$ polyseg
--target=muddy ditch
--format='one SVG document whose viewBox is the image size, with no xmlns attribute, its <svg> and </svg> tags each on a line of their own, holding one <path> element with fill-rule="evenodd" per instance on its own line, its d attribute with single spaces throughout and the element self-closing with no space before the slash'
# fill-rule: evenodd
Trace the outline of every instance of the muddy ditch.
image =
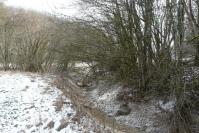
<svg viewBox="0 0 199 133">
<path fill-rule="evenodd" d="M 71 100 L 76 107 L 78 112 L 82 112 L 88 116 L 88 117 L 93 118 L 102 125 L 103 125 L 104 129 L 107 128 L 112 129 L 110 130 L 114 133 L 143 133 L 145 132 L 138 129 L 134 128 L 133 128 L 122 123 L 120 123 L 114 118 L 113 117 L 108 115 L 97 107 L 92 101 L 88 100 L 88 98 L 83 95 L 83 91 L 81 91 L 81 88 L 80 88 L 69 79 L 67 78 L 60 78 L 60 77 L 56 79 L 54 83 L 58 88 L 62 90 L 65 95 Z"/>
</svg>

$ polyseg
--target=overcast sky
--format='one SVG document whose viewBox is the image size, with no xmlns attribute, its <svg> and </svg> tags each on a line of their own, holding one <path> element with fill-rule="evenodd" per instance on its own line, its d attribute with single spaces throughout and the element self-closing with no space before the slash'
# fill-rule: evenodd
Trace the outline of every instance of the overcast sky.
<svg viewBox="0 0 199 133">
<path fill-rule="evenodd" d="M 55 13 L 55 12 L 67 15 L 68 16 L 74 16 L 78 15 L 78 9 L 77 0 L 7 0 L 3 3 L 8 6 L 17 7 L 27 9 L 33 10 L 41 12 Z"/>
</svg>

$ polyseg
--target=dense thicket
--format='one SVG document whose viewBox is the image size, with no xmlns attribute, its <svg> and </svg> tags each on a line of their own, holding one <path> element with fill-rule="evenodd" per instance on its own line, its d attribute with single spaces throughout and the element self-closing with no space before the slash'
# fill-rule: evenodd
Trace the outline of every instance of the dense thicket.
<svg viewBox="0 0 199 133">
<path fill-rule="evenodd" d="M 47 69 L 51 61 L 50 46 L 51 23 L 48 21 L 48 17 L 34 12 L 8 8 L 1 6 L 1 16 L 0 21 L 1 19 L 0 26 L 1 33 L 0 40 L 0 61 L 2 66 L 0 67 L 4 69 L 4 70 L 13 69 L 17 69 L 27 71 L 43 71 Z"/>
</svg>

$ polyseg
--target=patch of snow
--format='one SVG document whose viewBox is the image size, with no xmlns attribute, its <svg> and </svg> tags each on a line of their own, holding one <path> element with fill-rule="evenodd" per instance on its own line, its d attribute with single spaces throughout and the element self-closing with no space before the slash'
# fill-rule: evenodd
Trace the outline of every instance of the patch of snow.
<svg viewBox="0 0 199 133">
<path fill-rule="evenodd" d="M 171 111 L 173 111 L 174 107 L 176 102 L 175 101 L 171 101 L 164 103 L 163 101 L 159 101 L 159 103 L 160 107 L 164 110 Z"/>
<path fill-rule="evenodd" d="M 84 62 L 80 63 L 75 63 L 75 66 L 74 67 L 82 68 L 86 68 L 89 67 L 89 64 Z"/>
<path fill-rule="evenodd" d="M 110 92 L 108 92 L 99 97 L 98 101 L 99 99 L 99 101 L 103 100 L 104 102 L 104 100 L 111 101 L 113 99 L 115 99 L 118 93 L 118 89 L 114 90 Z"/>
<path fill-rule="evenodd" d="M 0 72 L 0 133 L 15 133 L 24 132 L 29 133 L 33 132 L 38 133 L 38 132 L 43 133 L 48 133 L 50 132 L 55 133 L 59 132 L 60 133 L 82 133 L 83 131 L 82 127 L 76 123 L 71 120 L 76 113 L 76 112 L 72 105 L 70 100 L 64 96 L 63 96 L 61 91 L 51 85 L 50 80 L 46 77 L 40 76 L 36 74 L 21 73 L 5 72 Z M 64 103 L 71 103 L 69 104 L 63 104 L 61 111 L 56 111 L 54 104 L 61 96 Z M 62 119 L 64 119 L 68 122 L 68 126 L 67 126 L 60 131 L 57 131 L 57 129 Z M 52 123 L 51 127 L 47 124 Z"/>
<path fill-rule="evenodd" d="M 117 101 L 117 96 L 121 91 L 123 89 L 120 84 L 111 85 L 107 85 L 107 83 L 102 82 L 98 82 L 100 83 L 90 91 L 88 92 L 90 100 L 92 101 L 97 104 L 97 105 L 101 110 L 105 112 L 110 116 L 115 117 L 115 119 L 119 122 L 135 128 L 140 128 L 141 130 L 145 130 L 145 132 L 150 133 L 157 133 L 161 132 L 162 133 L 166 133 L 167 127 L 167 125 L 159 120 L 158 113 L 160 117 L 162 116 L 161 111 L 157 106 L 159 101 L 159 100 L 154 99 L 149 101 L 149 102 L 134 103 L 134 102 L 128 104 L 129 108 L 131 109 L 131 113 L 129 115 L 119 116 L 115 116 L 115 114 L 120 108 L 120 106 L 124 103 Z M 174 103 L 173 102 L 169 102 L 163 106 L 166 108 L 172 108 Z"/>
<path fill-rule="evenodd" d="M 114 115 L 119 108 L 120 107 L 119 103 L 116 102 L 116 97 L 120 89 L 121 88 L 117 85 L 111 86 L 113 87 L 107 86 L 103 83 L 101 83 L 96 87 L 98 88 L 93 89 L 90 93 L 90 95 L 89 93 L 91 99 L 97 103 L 97 106 L 109 115 L 111 116 Z M 106 92 L 103 92 L 104 91 Z"/>
</svg>

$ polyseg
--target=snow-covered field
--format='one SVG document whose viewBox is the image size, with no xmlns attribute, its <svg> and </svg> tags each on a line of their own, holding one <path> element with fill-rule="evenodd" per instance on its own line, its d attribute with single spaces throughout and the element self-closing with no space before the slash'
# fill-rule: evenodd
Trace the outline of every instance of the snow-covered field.
<svg viewBox="0 0 199 133">
<path fill-rule="evenodd" d="M 11 72 L 0 72 L 0 133 L 34 133 L 32 132 L 39 133 L 57 133 L 55 132 L 64 133 L 74 133 L 83 132 L 82 127 L 71 120 L 75 116 L 76 112 L 71 103 L 70 100 L 63 96 L 62 92 L 52 85 L 51 85 L 50 81 L 51 81 L 49 77 L 36 74 L 25 73 Z"/>
</svg>

